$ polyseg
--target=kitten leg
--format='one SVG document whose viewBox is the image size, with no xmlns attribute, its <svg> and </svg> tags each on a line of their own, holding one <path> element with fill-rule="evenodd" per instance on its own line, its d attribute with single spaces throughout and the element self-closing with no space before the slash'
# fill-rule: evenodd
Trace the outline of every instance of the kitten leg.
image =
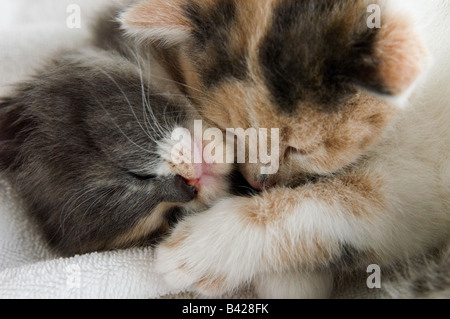
<svg viewBox="0 0 450 319">
<path fill-rule="evenodd" d="M 382 264 L 423 249 L 431 237 L 435 241 L 439 233 L 435 227 L 426 227 L 428 215 L 418 214 L 410 210 L 398 209 L 398 201 L 389 188 L 384 189 L 384 178 L 380 175 L 356 174 L 341 176 L 293 189 L 287 188 L 276 188 L 253 198 L 231 198 L 223 201 L 204 213 L 188 217 L 177 226 L 170 237 L 156 250 L 157 268 L 174 287 L 194 289 L 209 295 L 218 295 L 232 290 L 264 273 L 275 272 L 285 269 L 311 269 L 339 264 L 348 265 L 357 259 L 365 267 L 373 263 Z M 442 220 L 441 225 L 448 225 L 448 221 Z"/>
<path fill-rule="evenodd" d="M 263 274 L 254 279 L 254 285 L 255 290 L 258 297 L 264 299 L 326 299 L 330 297 L 333 287 L 333 277 L 331 271 L 321 270 L 316 271 L 292 272 L 275 273 Z"/>
</svg>

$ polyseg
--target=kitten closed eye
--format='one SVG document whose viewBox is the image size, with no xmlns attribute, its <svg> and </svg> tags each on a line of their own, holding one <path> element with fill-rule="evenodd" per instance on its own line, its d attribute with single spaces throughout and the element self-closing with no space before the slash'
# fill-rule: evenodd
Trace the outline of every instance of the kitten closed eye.
<svg viewBox="0 0 450 319">
<path fill-rule="evenodd" d="M 146 174 L 130 172 L 128 174 L 135 179 L 142 181 L 148 181 L 153 180 L 157 178 L 157 175 L 150 174 Z"/>
</svg>

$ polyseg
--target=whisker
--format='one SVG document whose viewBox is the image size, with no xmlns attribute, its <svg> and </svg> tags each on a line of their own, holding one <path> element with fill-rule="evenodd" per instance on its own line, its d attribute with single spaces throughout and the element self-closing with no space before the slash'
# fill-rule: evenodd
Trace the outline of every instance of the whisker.
<svg viewBox="0 0 450 319">
<path fill-rule="evenodd" d="M 70 213 L 68 212 L 69 206 L 70 205 L 71 206 L 75 204 L 78 200 L 87 194 L 92 191 L 91 187 L 86 189 L 82 189 L 78 191 L 73 194 L 62 208 L 60 211 L 59 226 L 59 230 L 63 231 L 62 232 L 62 236 L 64 236 L 65 232 L 65 227 L 64 229 L 65 222 L 68 217 Z M 77 197 L 76 199 L 72 201 L 72 200 L 76 195 Z M 69 210 L 73 212 L 74 209 Z"/>
<path fill-rule="evenodd" d="M 143 127 L 138 118 L 127 96 L 123 90 L 114 78 L 107 73 L 107 72 L 102 69 L 98 67 L 96 68 L 100 70 L 100 72 L 101 72 L 112 81 L 122 94 L 127 102 L 130 109 L 139 126 L 146 135 L 150 138 L 152 138 Z"/>
<path fill-rule="evenodd" d="M 146 114 L 145 109 L 146 108 L 150 116 L 152 117 L 153 123 L 156 127 L 161 135 L 160 138 L 164 136 L 164 131 L 161 127 L 154 114 L 150 104 L 150 99 L 149 95 L 150 93 L 149 80 L 147 80 L 147 99 L 145 99 L 145 93 L 143 77 L 141 65 L 139 59 L 139 57 L 135 53 L 135 57 L 138 64 L 138 67 L 141 85 L 143 107 L 145 115 L 145 118 L 147 118 Z M 151 124 L 149 120 L 147 124 Z M 149 64 L 149 68 L 151 67 Z"/>
<path fill-rule="evenodd" d="M 155 75 L 152 75 L 152 77 L 158 79 L 166 81 L 177 84 L 192 90 L 202 94 L 203 95 L 205 95 L 207 93 L 203 91 L 194 87 L 193 87 L 181 82 L 168 78 Z"/>
<path fill-rule="evenodd" d="M 96 101 L 102 108 L 123 136 L 131 143 L 138 148 L 150 154 L 155 154 L 155 152 L 149 150 L 141 146 L 136 143 L 126 134 L 123 131 L 101 102 L 99 101 L 97 97 L 93 97 Z"/>
</svg>

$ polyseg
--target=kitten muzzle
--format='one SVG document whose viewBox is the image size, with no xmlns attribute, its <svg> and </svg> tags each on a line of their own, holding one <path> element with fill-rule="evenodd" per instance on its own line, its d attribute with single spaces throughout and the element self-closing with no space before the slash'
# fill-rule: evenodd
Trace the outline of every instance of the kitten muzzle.
<svg viewBox="0 0 450 319">
<path fill-rule="evenodd" d="M 187 203 L 195 199 L 198 193 L 198 191 L 196 187 L 188 184 L 188 181 L 180 175 L 176 175 L 173 179 L 168 192 L 167 196 L 166 201 L 176 203 Z"/>
</svg>

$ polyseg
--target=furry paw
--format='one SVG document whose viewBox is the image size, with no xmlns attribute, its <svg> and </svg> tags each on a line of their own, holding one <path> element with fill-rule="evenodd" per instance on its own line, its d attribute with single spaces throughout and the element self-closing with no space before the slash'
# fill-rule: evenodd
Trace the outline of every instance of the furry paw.
<svg viewBox="0 0 450 319">
<path fill-rule="evenodd" d="M 176 226 L 172 234 L 157 249 L 155 253 L 156 261 L 156 270 L 162 274 L 168 284 L 175 289 L 195 291 L 208 296 L 218 296 L 235 289 L 251 278 L 254 267 L 254 260 L 248 252 L 246 241 L 250 235 L 251 229 L 246 229 L 245 221 L 240 214 L 242 209 L 246 204 L 244 198 L 237 198 L 223 201 L 206 212 L 189 217 Z"/>
</svg>

